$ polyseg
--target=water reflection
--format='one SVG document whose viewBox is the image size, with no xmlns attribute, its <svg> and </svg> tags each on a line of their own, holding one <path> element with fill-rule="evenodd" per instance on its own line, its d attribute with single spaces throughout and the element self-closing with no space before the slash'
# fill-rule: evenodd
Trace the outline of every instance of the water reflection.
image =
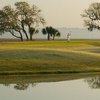
<svg viewBox="0 0 100 100">
<path fill-rule="evenodd" d="M 2 85 L 9 87 L 7 86 L 10 86 L 10 84 L 8 83 L 6 83 Z"/>
<path fill-rule="evenodd" d="M 14 83 L 14 87 L 13 85 L 14 89 L 19 90 L 26 90 L 30 87 L 34 87 L 38 84 L 36 83 L 16 83 L 15 85 Z M 5 85 L 3 86 L 10 87 L 11 84 L 6 83 L 2 85 Z"/>
<path fill-rule="evenodd" d="M 49 82 L 61 82 L 65 81 L 67 84 L 67 80 L 68 82 L 69 80 L 73 82 L 74 84 L 74 80 L 79 79 L 74 76 L 76 75 L 72 76 L 70 75 L 64 76 L 64 75 L 60 77 L 55 76 L 57 77 L 48 77 L 50 76 L 46 77 L 47 76 L 43 77 L 39 76 L 40 77 L 35 77 L 31 76 L 33 77 L 29 79 L 30 78 L 25 78 L 21 77 L 21 79 L 13 77 L 13 79 L 9 77 L 10 78 L 0 78 L 0 84 L 3 84 L 3 86 L 10 87 L 12 87 L 12 85 L 14 89 L 17 90 L 26 90 L 30 87 L 31 88 L 37 86 L 37 84 L 42 83 L 40 82 L 45 82 L 49 84 Z M 91 77 L 83 79 L 82 78 L 84 85 L 86 83 L 88 83 L 88 86 L 92 89 L 98 89 L 96 88 L 100 89 L 100 76 L 95 76 L 97 77 Z M 76 84 L 76 85 L 80 83 L 80 80 L 79 83 Z M 79 75 L 78 76 L 80 79 Z M 84 82 L 85 80 L 85 83 Z"/>
<path fill-rule="evenodd" d="M 32 99 L 39 100 L 100 100 L 100 77 L 93 77 L 89 76 L 89 73 L 86 77 L 86 73 L 83 77 L 83 74 L 71 74 L 67 75 L 55 75 L 57 76 L 51 75 L 38 75 L 40 76 L 35 75 L 30 77 L 30 76 L 22 76 L 21 77 L 11 76 L 0 77 L 0 100 L 34 100 Z M 89 77 L 90 77 L 92 78 L 86 78 Z M 93 76 L 94 76 L 94 74 L 92 75 Z M 98 91 L 97 89 L 98 87 Z"/>
<path fill-rule="evenodd" d="M 20 90 L 26 90 L 29 86 L 29 84 L 25 84 L 21 83 L 20 84 L 16 84 L 14 87 L 15 89 Z"/>
<path fill-rule="evenodd" d="M 90 88 L 96 89 L 100 89 L 100 76 L 96 76 L 98 77 L 91 77 L 84 80 L 88 83 L 88 84 Z"/>
</svg>

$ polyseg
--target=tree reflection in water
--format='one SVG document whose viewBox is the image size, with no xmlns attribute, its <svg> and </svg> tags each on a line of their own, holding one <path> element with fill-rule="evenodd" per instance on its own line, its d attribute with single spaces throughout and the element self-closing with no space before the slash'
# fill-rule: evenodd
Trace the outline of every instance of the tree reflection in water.
<svg viewBox="0 0 100 100">
<path fill-rule="evenodd" d="M 29 84 L 25 83 L 27 84 L 20 83 L 18 85 L 17 83 L 14 87 L 15 89 L 20 90 L 26 90 L 29 86 Z"/>
<path fill-rule="evenodd" d="M 28 83 L 16 83 L 18 84 L 14 84 L 14 89 L 19 90 L 26 90 L 30 87 L 28 86 L 34 87 L 38 84 L 34 83 L 30 83 L 32 84 Z M 10 84 L 6 83 L 2 85 L 9 87 L 8 86 L 12 85 Z"/>
<path fill-rule="evenodd" d="M 100 76 L 96 77 L 94 77 L 85 79 L 85 80 L 88 84 L 90 88 L 96 89 L 100 89 Z"/>
<path fill-rule="evenodd" d="M 2 85 L 9 87 L 8 86 L 10 87 L 10 84 L 8 83 L 6 83 Z"/>
</svg>

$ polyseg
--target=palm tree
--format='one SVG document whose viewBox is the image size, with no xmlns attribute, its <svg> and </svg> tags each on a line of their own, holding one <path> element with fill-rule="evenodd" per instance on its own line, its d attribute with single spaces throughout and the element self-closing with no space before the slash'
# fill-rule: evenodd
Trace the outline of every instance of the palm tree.
<svg viewBox="0 0 100 100">
<path fill-rule="evenodd" d="M 47 27 L 42 29 L 42 32 L 45 36 L 47 33 L 47 39 L 50 40 L 51 32 L 51 27 Z"/>
<path fill-rule="evenodd" d="M 42 32 L 45 36 L 47 33 L 47 37 L 49 41 L 51 36 L 52 38 L 53 36 L 53 41 L 55 38 L 55 36 L 60 36 L 60 32 L 56 29 L 50 26 L 51 27 L 47 27 L 42 29 Z"/>
<path fill-rule="evenodd" d="M 56 29 L 52 28 L 52 33 L 53 41 L 57 35 L 58 38 L 60 36 L 60 32 Z"/>
<path fill-rule="evenodd" d="M 30 35 L 30 40 L 32 40 L 32 38 L 33 34 L 37 34 L 39 31 L 39 30 L 32 27 L 31 26 L 29 31 Z"/>
</svg>

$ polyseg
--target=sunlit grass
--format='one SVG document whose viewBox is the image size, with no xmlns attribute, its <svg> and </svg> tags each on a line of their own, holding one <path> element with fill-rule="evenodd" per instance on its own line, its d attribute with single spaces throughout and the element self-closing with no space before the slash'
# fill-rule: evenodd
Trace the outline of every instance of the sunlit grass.
<svg viewBox="0 0 100 100">
<path fill-rule="evenodd" d="M 69 42 L 61 40 L 53 41 L 46 41 L 40 40 L 42 41 L 22 42 L 1 42 L 0 45 L 0 74 L 9 74 L 13 73 L 11 74 L 17 73 L 15 74 L 20 74 L 25 73 L 23 74 L 46 73 L 69 73 L 76 72 L 74 73 L 85 72 L 91 72 L 100 71 L 100 55 L 98 52 L 99 52 L 100 48 L 99 49 L 100 41 L 98 40 L 73 40 Z M 91 50 L 94 50 L 92 53 Z M 99 51 L 97 52 L 95 51 Z"/>
</svg>

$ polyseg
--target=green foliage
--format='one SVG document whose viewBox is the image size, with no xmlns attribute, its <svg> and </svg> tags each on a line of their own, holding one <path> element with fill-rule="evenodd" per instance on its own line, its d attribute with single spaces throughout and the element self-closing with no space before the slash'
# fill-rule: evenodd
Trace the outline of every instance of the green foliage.
<svg viewBox="0 0 100 100">
<path fill-rule="evenodd" d="M 41 11 L 37 6 L 33 5 L 32 7 L 26 2 L 17 2 L 16 4 L 15 2 L 16 9 L 19 15 L 19 19 L 21 23 L 23 31 L 27 36 L 26 36 L 28 40 L 27 30 L 26 32 L 25 27 L 26 26 L 28 28 L 30 37 L 30 40 L 32 40 L 33 33 L 34 34 L 38 32 L 34 30 L 37 30 L 37 27 L 41 24 L 45 24 L 45 20 L 44 19 L 41 15 Z"/>
<path fill-rule="evenodd" d="M 18 15 L 16 11 L 12 8 L 10 7 L 12 6 L 5 6 L 5 8 L 4 6 L 2 10 L 0 10 L 0 32 L 2 33 L 9 32 L 14 36 L 21 39 L 23 41 L 22 33 L 21 32 L 21 28 L 17 21 L 18 17 Z M 13 33 L 16 31 L 18 34 L 18 35 Z"/>
<path fill-rule="evenodd" d="M 42 31 L 42 32 L 44 35 L 48 34 L 47 38 L 48 36 L 48 40 L 50 40 L 50 36 L 51 38 L 52 36 L 54 41 L 56 35 L 57 36 L 59 37 L 60 36 L 60 32 L 56 29 L 50 26 L 50 27 L 43 28 Z"/>
<path fill-rule="evenodd" d="M 92 3 L 89 7 L 88 9 L 85 9 L 83 14 L 81 15 L 84 19 L 84 23 L 85 25 L 88 29 L 88 30 L 92 31 L 94 29 L 99 29 L 100 31 L 100 3 Z"/>
<path fill-rule="evenodd" d="M 32 39 L 33 34 L 38 33 L 38 28 L 40 24 L 44 25 L 45 23 L 45 21 L 41 14 L 41 11 L 37 6 L 33 5 L 32 7 L 26 2 L 16 2 L 15 5 L 15 9 L 10 6 L 4 6 L 2 10 L 0 10 L 0 33 L 10 32 L 12 35 L 23 40 L 23 34 L 25 34 L 27 41 L 29 38 L 28 36 L 30 36 L 30 39 L 31 41 Z M 15 34 L 15 31 L 18 32 L 18 35 Z M 27 33 L 27 29 L 29 30 Z"/>
<path fill-rule="evenodd" d="M 43 30 L 42 28 L 42 32 L 45 36 L 47 33 L 45 27 Z"/>
<path fill-rule="evenodd" d="M 33 35 L 34 34 L 36 34 L 40 31 L 35 29 L 36 28 L 31 27 L 29 31 L 31 31 L 29 33 Z"/>
</svg>

